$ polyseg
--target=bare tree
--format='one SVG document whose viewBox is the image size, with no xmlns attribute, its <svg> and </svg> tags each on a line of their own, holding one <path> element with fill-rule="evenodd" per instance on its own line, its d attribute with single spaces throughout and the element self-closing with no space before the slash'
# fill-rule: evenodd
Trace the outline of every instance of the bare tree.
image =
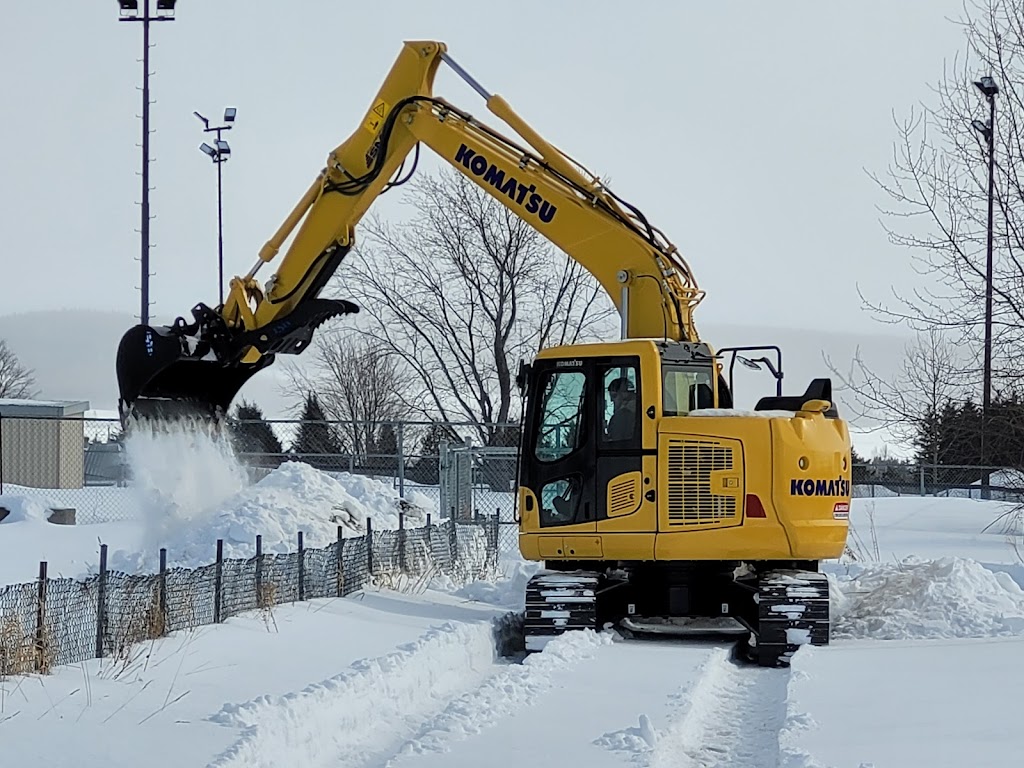
<svg viewBox="0 0 1024 768">
<path fill-rule="evenodd" d="M 891 242 L 909 248 L 917 270 L 931 283 L 907 295 L 893 294 L 893 302 L 865 301 L 884 322 L 905 324 L 916 330 L 941 329 L 950 340 L 975 350 L 968 373 L 976 388 L 981 379 L 980 353 L 985 309 L 988 178 L 987 139 L 973 122 L 988 123 L 988 105 L 973 82 L 990 73 L 1000 85 L 995 130 L 996 155 L 993 278 L 993 388 L 1011 392 L 1024 383 L 1024 370 L 1017 363 L 1024 344 L 1024 134 L 1024 6 L 1010 0 L 976 0 L 959 23 L 965 33 L 966 57 L 946 71 L 935 89 L 937 103 L 899 123 L 893 158 L 885 180 L 871 175 L 896 205 L 885 213 L 898 224 L 886 227 Z"/>
<path fill-rule="evenodd" d="M 938 435 L 928 433 L 937 428 L 936 417 L 947 404 L 960 400 L 971 385 L 971 365 L 975 356 L 969 353 L 965 354 L 948 340 L 941 329 L 929 328 L 917 334 L 916 343 L 907 346 L 901 368 L 895 376 L 885 377 L 877 374 L 863 361 L 859 347 L 847 372 L 839 371 L 826 355 L 826 363 L 845 389 L 852 393 L 852 400 L 846 405 L 854 413 L 850 421 L 870 431 L 886 430 L 896 438 L 910 444 L 938 445 Z M 932 456 L 932 463 L 938 463 L 938 456 Z"/>
<path fill-rule="evenodd" d="M 9 398 L 14 399 L 31 398 L 36 395 L 35 380 L 32 371 L 24 367 L 4 340 L 0 338 L 0 398 Z"/>
<path fill-rule="evenodd" d="M 398 358 L 384 348 L 346 328 L 329 328 L 318 333 L 311 365 L 303 369 L 293 367 L 286 370 L 292 382 L 290 393 L 305 397 L 305 392 L 315 392 L 326 418 L 340 422 L 338 432 L 345 450 L 358 455 L 372 454 L 380 445 L 384 423 L 407 420 L 412 415 L 401 394 L 410 384 L 410 377 Z"/>
<path fill-rule="evenodd" d="M 486 445 L 506 437 L 490 425 L 518 418 L 519 399 L 514 380 L 520 359 L 531 358 L 542 347 L 599 338 L 610 331 L 615 308 L 595 279 L 520 218 L 456 171 L 447 170 L 410 181 L 413 216 L 401 225 L 386 224 L 372 217 L 363 225 L 364 242 L 345 267 L 345 290 L 363 304 L 365 321 L 359 331 L 402 361 L 411 373 L 416 385 L 403 391 L 405 404 L 416 414 L 449 422 L 473 422 L 476 437 Z"/>
</svg>

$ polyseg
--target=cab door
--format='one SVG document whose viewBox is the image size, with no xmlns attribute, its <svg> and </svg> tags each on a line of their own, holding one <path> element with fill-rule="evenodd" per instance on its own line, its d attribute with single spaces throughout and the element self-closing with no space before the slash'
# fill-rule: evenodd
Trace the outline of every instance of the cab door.
<svg viewBox="0 0 1024 768">
<path fill-rule="evenodd" d="M 643 463 L 642 420 L 644 405 L 642 397 L 640 356 L 617 356 L 594 360 L 595 401 L 597 406 L 594 410 L 596 442 L 596 457 L 594 475 L 598 522 L 631 515 L 639 511 L 643 502 Z M 618 526 L 602 524 L 599 530 L 615 530 Z"/>
<path fill-rule="evenodd" d="M 593 363 L 585 359 L 542 361 L 534 369 L 521 469 L 521 484 L 531 491 L 539 507 L 537 517 L 541 533 L 595 533 L 598 510 L 595 494 L 594 471 L 596 443 L 594 427 Z M 529 506 L 535 502 L 527 496 L 526 512 L 533 513 Z"/>
</svg>

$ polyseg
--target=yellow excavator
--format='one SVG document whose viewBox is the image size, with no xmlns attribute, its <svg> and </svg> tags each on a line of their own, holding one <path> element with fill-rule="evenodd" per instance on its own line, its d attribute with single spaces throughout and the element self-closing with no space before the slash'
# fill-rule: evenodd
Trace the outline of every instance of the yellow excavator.
<svg viewBox="0 0 1024 768">
<path fill-rule="evenodd" d="M 693 312 L 704 295 L 678 250 L 641 212 L 530 127 L 500 95 L 491 94 L 455 62 L 442 41 L 407 41 L 354 132 L 328 155 L 327 163 L 244 276 L 233 278 L 223 306 L 195 305 L 190 323 L 179 317 L 171 326 L 136 325 L 122 337 L 116 360 L 122 423 L 189 413 L 220 419 L 245 381 L 283 354 L 299 354 L 310 344 L 315 328 L 330 318 L 359 311 L 353 303 L 319 296 L 355 243 L 357 223 L 380 194 L 403 181 L 405 160 L 423 144 L 510 209 L 589 271 L 608 293 L 621 314 L 621 340 L 544 349 L 517 373 L 524 409 L 518 467 L 519 548 L 524 558 L 544 563 L 526 587 L 526 647 L 533 651 L 567 630 L 616 626 L 629 633 L 692 632 L 726 623 L 744 632 L 750 656 L 762 665 L 784 665 L 800 645 L 829 643 L 829 593 L 819 562 L 842 555 L 848 534 L 851 444 L 846 423 L 838 415 L 828 379 L 814 379 L 802 395 L 782 396 L 781 352 L 775 347 L 712 348 L 696 331 Z M 518 134 L 513 139 L 433 93 L 433 80 L 445 62 L 484 99 L 488 110 Z M 736 361 L 756 367 L 763 361 L 775 376 L 776 390 L 747 411 L 733 408 L 732 373 Z M 278 268 L 262 286 L 255 278 L 261 267 L 273 260 L 292 236 Z"/>
</svg>

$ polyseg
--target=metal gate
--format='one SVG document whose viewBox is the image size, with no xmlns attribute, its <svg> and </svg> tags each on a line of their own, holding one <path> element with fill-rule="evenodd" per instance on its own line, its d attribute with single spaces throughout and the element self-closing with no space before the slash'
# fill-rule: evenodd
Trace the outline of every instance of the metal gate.
<svg viewBox="0 0 1024 768">
<path fill-rule="evenodd" d="M 518 534 L 518 518 L 516 512 L 516 483 L 517 451 L 516 447 L 492 447 L 472 446 L 456 443 L 441 443 L 439 452 L 440 508 L 442 516 L 465 522 L 496 519 L 500 550 L 507 551 L 515 550 Z"/>
</svg>

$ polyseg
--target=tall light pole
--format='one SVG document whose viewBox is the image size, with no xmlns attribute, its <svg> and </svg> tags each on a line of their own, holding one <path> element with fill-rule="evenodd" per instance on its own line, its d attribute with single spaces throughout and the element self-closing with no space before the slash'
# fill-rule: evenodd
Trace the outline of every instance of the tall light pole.
<svg viewBox="0 0 1024 768">
<path fill-rule="evenodd" d="M 1000 91 L 992 76 L 984 76 L 974 83 L 988 101 L 990 114 L 988 125 L 975 119 L 971 124 L 987 140 L 988 160 L 988 204 L 984 338 L 983 399 L 982 409 L 981 458 L 983 467 L 988 467 L 986 439 L 988 430 L 991 401 L 991 363 L 992 351 L 993 247 L 994 185 L 994 145 L 995 117 L 995 96 Z M 986 499 L 990 498 L 990 474 L 985 468 L 982 483 L 982 498 Z"/>
<path fill-rule="evenodd" d="M 150 248 L 149 227 L 149 103 L 149 23 L 156 21 L 174 21 L 174 8 L 177 0 L 156 0 L 156 15 L 150 15 L 150 0 L 143 0 L 143 13 L 139 17 L 139 0 L 119 0 L 119 20 L 141 22 L 143 26 L 143 45 L 142 168 L 141 235 L 141 304 L 140 323 L 149 324 L 149 252 Z"/>
<path fill-rule="evenodd" d="M 227 141 L 221 138 L 221 131 L 230 130 L 235 119 L 237 110 L 233 108 L 226 108 L 224 114 L 224 125 L 218 126 L 210 126 L 209 120 L 197 112 L 193 113 L 204 123 L 204 132 L 216 132 L 217 138 L 213 147 L 204 142 L 199 148 L 212 159 L 217 169 L 218 230 L 218 291 L 221 307 L 224 303 L 223 245 L 222 208 L 222 176 L 221 165 L 230 157 L 230 148 Z"/>
</svg>

